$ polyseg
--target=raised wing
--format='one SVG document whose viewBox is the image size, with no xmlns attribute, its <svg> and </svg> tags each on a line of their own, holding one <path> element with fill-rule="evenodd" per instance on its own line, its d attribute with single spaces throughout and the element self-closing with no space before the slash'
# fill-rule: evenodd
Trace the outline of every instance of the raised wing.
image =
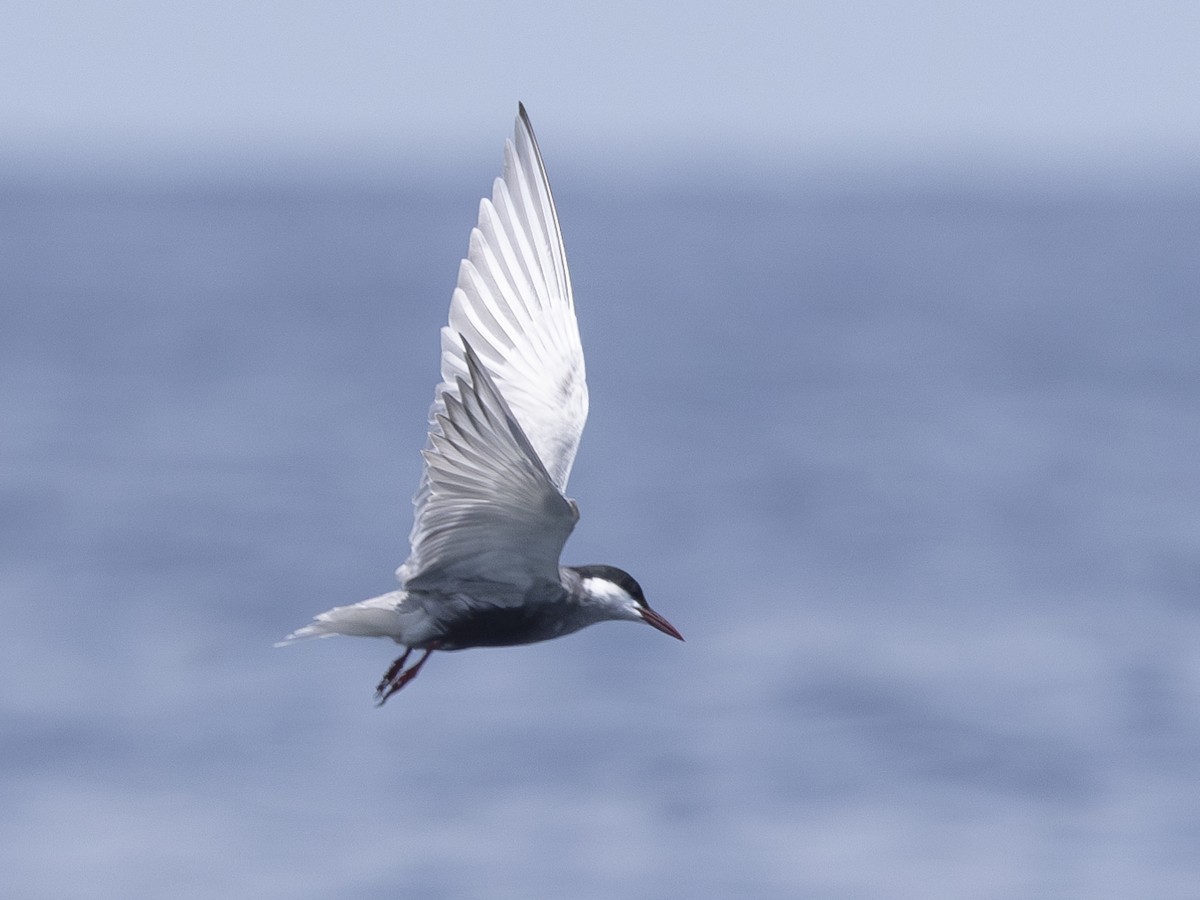
<svg viewBox="0 0 1200 900">
<path fill-rule="evenodd" d="M 441 330 L 441 378 L 430 413 L 430 435 L 426 468 L 414 499 L 415 520 L 410 539 L 413 552 L 396 574 L 407 585 L 435 565 L 424 549 L 430 526 L 425 520 L 438 501 L 428 454 L 437 451 L 442 419 L 461 396 L 461 385 L 478 381 L 469 371 L 466 347 L 469 343 L 479 368 L 495 388 L 535 459 L 562 501 L 587 415 L 588 402 L 584 362 L 562 237 L 544 166 L 524 105 L 520 106 L 513 140 L 506 142 L 502 176 L 495 181 L 491 200 L 482 199 L 477 226 L 471 232 L 467 257 L 462 261 L 446 327 Z M 494 578 L 494 574 L 480 568 L 473 576 Z"/>
<path fill-rule="evenodd" d="M 493 581 L 524 588 L 539 580 L 559 581 L 558 563 L 562 548 L 577 520 L 576 507 L 557 490 L 514 416 L 468 341 L 464 348 L 467 374 L 456 379 L 455 393 L 443 392 L 444 410 L 437 414 L 425 456 L 428 491 L 413 535 L 411 556 L 402 570 L 409 590 L 440 587 L 463 581 Z"/>
<path fill-rule="evenodd" d="M 467 258 L 462 261 L 450 309 L 448 326 L 442 329 L 442 381 L 437 394 L 453 390 L 456 378 L 467 373 L 461 337 L 469 342 L 517 419 L 555 485 L 564 493 L 586 419 L 588 404 L 583 353 L 579 335 L 563 241 L 545 170 L 526 111 L 521 105 L 513 140 L 506 143 L 502 177 L 494 183 L 492 200 L 481 200 L 478 223 L 471 233 Z"/>
</svg>

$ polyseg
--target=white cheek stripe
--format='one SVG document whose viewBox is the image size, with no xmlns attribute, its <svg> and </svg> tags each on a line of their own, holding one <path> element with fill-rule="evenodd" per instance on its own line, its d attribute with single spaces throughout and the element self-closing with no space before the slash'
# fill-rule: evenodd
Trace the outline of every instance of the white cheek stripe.
<svg viewBox="0 0 1200 900">
<path fill-rule="evenodd" d="M 594 577 L 587 577 L 580 582 L 583 588 L 592 595 L 616 602 L 633 600 L 622 588 L 612 582 L 605 579 Z"/>
</svg>

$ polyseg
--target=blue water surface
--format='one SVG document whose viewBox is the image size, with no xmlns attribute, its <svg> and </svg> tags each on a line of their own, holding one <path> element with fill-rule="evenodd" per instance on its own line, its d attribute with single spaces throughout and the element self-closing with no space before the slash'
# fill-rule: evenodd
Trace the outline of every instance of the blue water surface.
<svg viewBox="0 0 1200 900">
<path fill-rule="evenodd" d="M 368 186 L 294 182 L 126 185 L 0 182 L 0 847 L 0 895 L 16 898 L 584 898 L 1194 898 L 1200 870 L 1200 201 L 1195 191 L 1110 192 L 952 181 L 618 188 L 570 179 L 558 188 L 589 369 L 593 412 L 570 487 L 584 515 L 564 559 L 629 569 L 688 643 L 622 622 L 537 646 L 436 655 L 413 685 L 377 710 L 370 693 L 396 651 L 386 642 L 339 638 L 276 651 L 271 643 L 321 610 L 387 591 L 404 556 L 442 322 L 481 186 Z"/>
</svg>

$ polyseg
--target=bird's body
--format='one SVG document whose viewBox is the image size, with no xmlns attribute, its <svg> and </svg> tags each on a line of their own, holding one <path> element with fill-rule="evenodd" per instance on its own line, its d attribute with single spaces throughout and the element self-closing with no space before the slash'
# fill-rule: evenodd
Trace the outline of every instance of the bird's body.
<svg viewBox="0 0 1200 900">
<path fill-rule="evenodd" d="M 643 621 L 680 640 L 678 631 L 648 606 L 636 580 L 612 566 L 560 567 L 559 555 L 578 518 L 578 508 L 564 493 L 587 414 L 588 401 L 583 358 L 562 237 L 543 164 L 525 109 L 520 108 L 513 141 L 506 144 L 504 169 L 489 200 L 484 199 L 452 300 L 448 326 L 442 329 L 442 381 L 436 388 L 423 474 L 416 496 L 410 556 L 396 573 L 403 589 L 319 614 L 311 624 L 292 633 L 284 642 L 336 634 L 387 637 L 406 647 L 377 688 L 380 703 L 415 676 L 432 651 L 525 644 L 555 638 L 604 620 Z M 403 667 L 414 648 L 425 652 L 412 667 Z"/>
</svg>

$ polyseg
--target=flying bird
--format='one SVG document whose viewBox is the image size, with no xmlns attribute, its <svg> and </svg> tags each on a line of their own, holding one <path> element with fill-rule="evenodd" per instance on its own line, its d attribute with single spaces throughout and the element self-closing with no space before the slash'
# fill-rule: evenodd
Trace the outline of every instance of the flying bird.
<svg viewBox="0 0 1200 900">
<path fill-rule="evenodd" d="M 379 706 L 416 676 L 434 651 L 526 644 L 559 637 L 608 619 L 642 622 L 682 641 L 679 631 L 648 605 L 639 583 L 625 571 L 610 565 L 561 566 L 559 556 L 579 517 L 578 506 L 564 493 L 589 410 L 585 368 L 563 240 L 542 158 L 526 110 L 520 104 L 513 139 L 506 142 L 502 175 L 495 181 L 491 199 L 483 198 L 451 301 L 448 325 L 441 329 L 441 382 L 435 389 L 421 479 L 415 498 L 409 557 L 396 572 L 401 588 L 352 605 L 329 609 L 279 643 L 337 635 L 388 637 L 405 648 L 378 683 L 375 696 Z M 408 666 L 413 650 L 421 655 Z"/>
</svg>

